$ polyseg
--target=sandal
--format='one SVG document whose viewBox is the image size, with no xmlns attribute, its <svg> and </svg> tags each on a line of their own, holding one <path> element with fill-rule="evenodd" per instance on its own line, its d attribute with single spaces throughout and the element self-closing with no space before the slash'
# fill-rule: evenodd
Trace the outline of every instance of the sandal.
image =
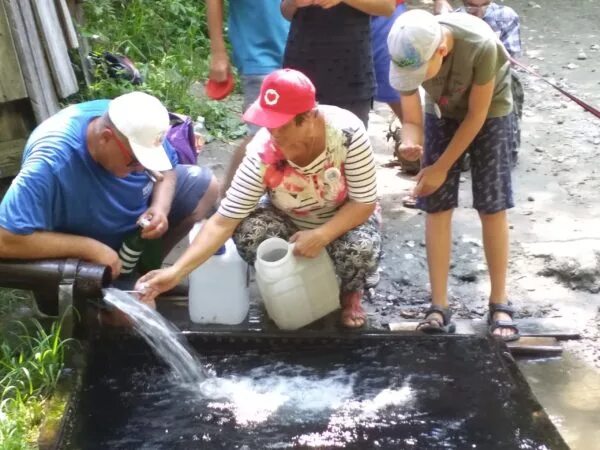
<svg viewBox="0 0 600 450">
<path fill-rule="evenodd" d="M 488 331 L 491 336 L 497 339 L 501 339 L 505 342 L 510 342 L 518 340 L 520 336 L 518 328 L 513 320 L 514 309 L 507 304 L 501 303 L 490 303 L 488 317 L 487 321 L 489 325 Z M 510 329 L 514 331 L 512 335 L 505 336 L 494 334 L 494 331 L 499 328 Z M 493 320 L 494 315 L 498 312 L 504 313 L 510 316 L 510 320 Z"/>
<path fill-rule="evenodd" d="M 450 320 L 452 315 L 449 308 L 444 308 L 433 305 L 432 304 L 425 314 L 425 318 L 417 325 L 416 330 L 429 334 L 454 333 L 456 328 L 455 324 Z M 443 322 L 436 318 L 427 318 L 434 313 L 436 313 L 442 316 Z"/>
<path fill-rule="evenodd" d="M 362 307 L 361 302 L 363 291 L 353 291 L 349 292 L 341 293 L 341 304 L 342 308 L 341 321 L 343 326 L 347 328 L 359 328 L 364 326 L 366 322 L 366 313 Z"/>
</svg>

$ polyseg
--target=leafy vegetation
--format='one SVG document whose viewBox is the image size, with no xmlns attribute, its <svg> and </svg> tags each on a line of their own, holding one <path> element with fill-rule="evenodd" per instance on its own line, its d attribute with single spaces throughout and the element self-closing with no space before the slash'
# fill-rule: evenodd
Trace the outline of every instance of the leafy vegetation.
<svg viewBox="0 0 600 450">
<path fill-rule="evenodd" d="M 216 138 L 234 138 L 242 135 L 246 130 L 238 119 L 239 113 L 231 103 L 210 101 L 192 92 L 202 90 L 201 84 L 207 75 L 210 48 L 206 22 L 206 2 L 194 0 L 95 0 L 84 2 L 86 22 L 84 35 L 88 37 L 93 51 L 101 53 L 105 51 L 125 55 L 133 60 L 143 77 L 144 82 L 140 89 L 152 94 L 161 99 L 170 111 L 186 114 L 192 117 L 204 116 L 208 130 Z M 83 92 L 80 99 L 110 98 L 138 88 L 127 81 L 112 79 L 97 69 L 95 82 Z"/>
<path fill-rule="evenodd" d="M 4 323 L 0 344 L 0 448 L 5 449 L 17 449 L 36 448 L 37 430 L 43 419 L 46 401 L 55 389 L 64 366 L 65 351 L 69 341 L 61 339 L 61 322 L 54 322 L 48 331 L 36 320 L 30 319 L 26 321 L 14 321 L 9 324 Z M 1 290 L 0 295 L 0 302 L 3 306 L 2 314 L 8 314 L 10 307 L 18 307 L 25 299 L 23 295 L 15 294 L 19 291 Z M 13 328 L 17 331 L 6 332 Z"/>
</svg>

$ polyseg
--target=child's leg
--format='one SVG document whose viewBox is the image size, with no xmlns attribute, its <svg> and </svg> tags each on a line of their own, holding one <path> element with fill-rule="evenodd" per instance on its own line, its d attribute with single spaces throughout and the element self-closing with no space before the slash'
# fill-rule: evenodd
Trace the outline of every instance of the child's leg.
<svg viewBox="0 0 600 450">
<path fill-rule="evenodd" d="M 509 246 L 507 212 L 505 210 L 492 214 L 488 214 L 480 213 L 482 225 L 483 241 L 485 255 L 491 282 L 491 288 L 489 300 L 490 303 L 507 303 L 506 284 L 506 278 L 508 262 Z"/>
<path fill-rule="evenodd" d="M 511 165 L 512 135 L 512 124 L 510 116 L 487 120 L 471 146 L 472 166 L 472 174 L 473 206 L 479 212 L 482 224 L 484 249 L 491 282 L 491 288 L 489 303 L 495 305 L 507 305 L 506 280 L 509 246 L 507 214 L 506 210 L 514 206 L 510 169 Z M 496 322 L 504 324 L 495 327 L 493 334 L 507 338 L 516 333 L 516 329 L 511 324 L 511 314 L 501 311 L 495 311 L 490 318 L 490 323 Z"/>
<path fill-rule="evenodd" d="M 444 325 L 448 325 L 440 310 L 446 311 L 448 306 L 447 289 L 451 250 L 451 226 L 452 212 L 458 204 L 458 192 L 460 181 L 460 159 L 449 171 L 445 182 L 437 191 L 426 197 L 417 198 L 417 207 L 427 212 L 426 225 L 426 243 L 429 274 L 432 293 L 432 308 L 418 328 L 424 331 L 430 332 L 439 331 Z M 433 164 L 440 156 L 447 147 L 459 125 L 458 121 L 447 119 L 439 119 L 427 113 L 425 121 L 425 145 L 423 159 L 423 167 Z"/>
<path fill-rule="evenodd" d="M 427 214 L 426 223 L 426 245 L 429 274 L 431 288 L 432 304 L 443 308 L 448 308 L 448 302 L 447 289 L 452 241 L 451 222 L 453 209 L 450 210 Z"/>
</svg>

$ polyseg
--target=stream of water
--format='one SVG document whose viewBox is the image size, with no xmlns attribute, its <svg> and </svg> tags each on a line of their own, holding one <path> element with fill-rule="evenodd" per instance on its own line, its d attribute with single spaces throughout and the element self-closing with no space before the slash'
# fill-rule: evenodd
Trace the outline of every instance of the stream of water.
<svg viewBox="0 0 600 450">
<path fill-rule="evenodd" d="M 169 321 L 157 312 L 127 293 L 115 288 L 108 288 L 103 290 L 105 301 L 127 314 L 132 321 L 135 329 L 147 342 L 160 359 L 165 361 L 179 378 L 186 383 L 196 383 L 204 381 L 209 375 L 208 371 L 204 368 L 195 352 L 188 346 L 186 342 L 178 338 L 179 330 Z"/>
</svg>

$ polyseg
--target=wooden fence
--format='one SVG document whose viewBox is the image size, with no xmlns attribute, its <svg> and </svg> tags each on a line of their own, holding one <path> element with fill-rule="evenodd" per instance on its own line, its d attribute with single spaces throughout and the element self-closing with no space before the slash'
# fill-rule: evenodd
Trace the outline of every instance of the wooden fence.
<svg viewBox="0 0 600 450">
<path fill-rule="evenodd" d="M 76 0 L 0 0 L 0 178 L 11 176 L 18 171 L 22 150 L 28 135 L 36 125 L 60 109 L 60 100 L 78 92 L 78 83 L 69 53 L 70 50 L 79 48 L 78 36 L 74 27 L 70 10 L 77 7 Z"/>
</svg>

